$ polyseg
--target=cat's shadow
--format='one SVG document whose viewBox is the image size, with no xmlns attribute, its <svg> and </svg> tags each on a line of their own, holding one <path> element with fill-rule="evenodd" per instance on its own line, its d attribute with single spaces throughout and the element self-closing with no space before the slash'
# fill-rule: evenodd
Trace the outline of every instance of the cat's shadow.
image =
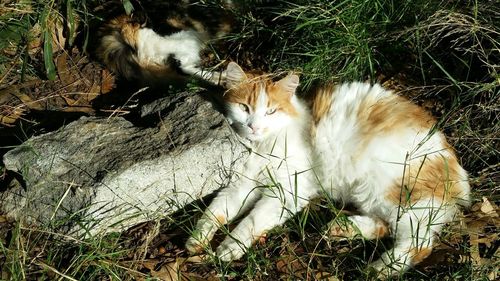
<svg viewBox="0 0 500 281">
<path fill-rule="evenodd" d="M 198 80 L 193 80 L 192 82 L 178 81 L 169 81 L 152 85 L 142 85 L 136 81 L 118 80 L 116 86 L 109 93 L 101 95 L 92 101 L 92 105 L 98 116 L 121 116 L 136 126 L 145 128 L 156 127 L 162 122 L 162 117 L 168 114 L 173 105 L 182 103 L 187 98 L 194 95 L 198 96 L 212 105 L 212 108 L 222 114 L 225 114 L 222 97 L 224 92 L 224 88 Z M 155 107 L 154 111 L 145 113 L 145 107 Z"/>
<path fill-rule="evenodd" d="M 284 227 L 270 233 L 266 240 L 266 245 L 261 244 L 254 246 L 260 248 L 256 251 L 265 252 L 266 257 L 276 261 L 280 259 L 283 251 L 287 251 L 291 248 L 299 248 L 306 249 L 305 253 L 297 253 L 297 257 L 308 260 L 312 267 L 330 264 L 332 258 L 345 269 L 344 280 L 357 280 L 362 276 L 366 276 L 365 268 L 367 263 L 376 259 L 385 251 L 393 247 L 393 239 L 389 237 L 384 238 L 378 241 L 365 241 L 361 239 L 351 240 L 326 240 L 323 235 L 328 221 L 334 218 L 334 213 L 324 207 L 306 214 L 307 218 L 302 233 L 296 229 L 296 221 L 302 219 L 304 212 L 300 213 L 286 223 Z M 189 253 L 185 250 L 184 246 L 195 227 L 196 223 L 210 203 L 215 198 L 217 191 L 185 206 L 159 222 L 159 228 L 157 223 L 149 222 L 144 222 L 130 228 L 122 234 L 123 239 L 138 239 L 141 234 L 153 232 L 157 233 L 155 237 L 150 240 L 148 256 L 153 257 L 159 253 L 156 249 L 169 245 L 181 257 L 188 257 Z M 226 237 L 226 233 L 234 228 L 245 215 L 244 213 L 240 219 L 234 221 L 217 232 L 210 244 L 210 249 L 215 249 L 222 241 Z M 236 261 L 230 265 L 232 270 L 244 272 L 247 265 L 244 257 L 242 262 Z M 316 258 L 309 260 L 311 248 L 314 253 L 318 249 L 318 255 L 314 254 Z M 140 242 L 130 240 L 126 243 L 133 245 L 140 244 Z M 217 259 L 207 259 L 208 264 Z M 216 261 L 212 266 L 217 266 Z M 250 252 L 255 250 L 251 247 Z M 176 218 L 174 222 L 171 218 Z"/>
</svg>

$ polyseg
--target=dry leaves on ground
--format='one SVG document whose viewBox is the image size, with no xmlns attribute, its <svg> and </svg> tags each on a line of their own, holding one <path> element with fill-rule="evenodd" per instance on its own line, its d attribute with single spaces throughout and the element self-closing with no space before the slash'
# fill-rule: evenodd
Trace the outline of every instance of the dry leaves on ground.
<svg viewBox="0 0 500 281">
<path fill-rule="evenodd" d="M 32 110 L 39 111 L 78 112 L 89 114 L 93 114 L 95 110 L 92 106 L 92 101 L 100 95 L 108 93 L 114 88 L 114 77 L 111 73 L 94 62 L 90 62 L 86 56 L 79 53 L 78 49 L 74 49 L 71 55 L 65 52 L 59 53 L 55 58 L 57 77 L 54 81 L 35 79 L 27 82 L 11 85 L 0 90 L 0 125 L 11 126 L 17 121 Z"/>
</svg>

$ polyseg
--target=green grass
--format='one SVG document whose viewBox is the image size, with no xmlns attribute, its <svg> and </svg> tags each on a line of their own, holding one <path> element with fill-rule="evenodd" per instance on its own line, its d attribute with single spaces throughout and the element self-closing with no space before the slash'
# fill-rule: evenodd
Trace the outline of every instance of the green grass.
<svg viewBox="0 0 500 281">
<path fill-rule="evenodd" d="M 307 1 L 241 1 L 236 1 L 237 29 L 222 42 L 223 49 L 214 49 L 220 57 L 235 60 L 248 69 L 253 68 L 269 71 L 295 70 L 301 72 L 302 91 L 319 82 L 363 80 L 402 85 L 396 88 L 404 95 L 425 107 L 440 119 L 440 125 L 457 151 L 465 168 L 470 172 L 475 201 L 484 196 L 495 202 L 500 202 L 498 169 L 500 126 L 498 109 L 500 102 L 500 7 L 493 1 L 441 1 L 437 0 L 373 1 L 366 0 L 342 1 L 317 0 Z M 182 248 L 186 233 L 190 231 L 200 212 L 188 212 L 167 218 L 159 231 L 171 240 L 162 240 L 154 229 L 141 230 L 84 239 L 70 239 L 52 231 L 50 227 L 29 228 L 22 222 L 1 223 L 9 228 L 0 231 L 0 279 L 11 280 L 72 280 L 130 280 L 141 277 L 155 277 L 154 269 L 145 270 L 144 261 L 175 258 Z M 203 262 L 187 264 L 181 271 L 201 276 L 217 276 L 221 279 L 276 280 L 281 277 L 289 280 L 318 277 L 311 271 L 328 272 L 348 279 L 364 279 L 363 270 L 375 247 L 382 252 L 384 245 L 361 241 L 330 242 L 321 237 L 324 226 L 334 216 L 341 215 L 332 202 L 322 201 L 316 203 L 270 234 L 265 244 L 252 248 L 241 263 L 223 264 L 212 255 Z M 0 4 L 0 78 L 0 88 L 29 80 L 54 78 L 57 73 L 53 63 L 54 53 L 66 51 L 74 46 L 85 50 L 92 39 L 91 20 L 100 21 L 92 9 L 104 1 L 57 0 L 41 1 L 7 1 Z M 412 271 L 401 280 L 472 280 L 485 280 L 495 267 L 491 264 L 475 264 L 469 260 L 474 245 L 467 245 L 468 236 L 464 235 L 464 241 L 452 245 L 470 261 L 435 265 L 427 272 Z M 57 40 L 42 40 L 53 37 L 57 18 L 66 24 L 64 46 L 57 46 Z M 172 254 L 161 255 L 155 252 L 159 245 L 169 245 Z M 445 242 L 458 235 L 453 227 L 444 235 Z M 130 1 L 123 1 L 123 10 L 130 9 Z M 215 6 L 218 1 L 204 1 Z M 494 254 L 489 260 L 498 261 Z"/>
<path fill-rule="evenodd" d="M 77 36 L 81 37 L 80 47 L 86 49 L 91 31 L 89 25 L 90 21 L 98 18 L 91 13 L 90 9 L 104 2 L 100 0 L 29 0 L 25 1 L 15 0 L 13 1 L 3 1 L 0 5 L 0 36 L 1 40 L 0 45 L 0 84 L 20 82 L 38 77 L 54 80 L 56 75 L 56 71 L 53 59 L 53 51 L 63 49 L 70 50 L 75 44 Z M 127 6 L 128 1 L 123 1 L 123 5 Z"/>
</svg>

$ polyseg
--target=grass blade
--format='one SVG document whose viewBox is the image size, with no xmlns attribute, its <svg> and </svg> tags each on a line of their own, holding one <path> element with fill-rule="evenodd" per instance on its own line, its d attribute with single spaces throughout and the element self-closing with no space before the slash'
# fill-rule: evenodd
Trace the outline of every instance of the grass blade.
<svg viewBox="0 0 500 281">
<path fill-rule="evenodd" d="M 48 80 L 55 80 L 56 76 L 56 71 L 55 66 L 53 60 L 52 38 L 52 36 L 48 30 L 44 30 L 44 42 L 43 46 L 44 63 L 47 76 Z"/>
<path fill-rule="evenodd" d="M 66 6 L 66 12 L 68 31 L 68 45 L 71 46 L 73 45 L 75 37 L 75 28 L 76 24 L 75 19 L 75 15 L 74 17 L 75 12 L 73 8 L 72 0 L 68 0 Z"/>
<path fill-rule="evenodd" d="M 127 15 L 130 15 L 134 10 L 134 8 L 132 4 L 129 0 L 122 0 L 122 3 L 124 8 Z"/>
</svg>

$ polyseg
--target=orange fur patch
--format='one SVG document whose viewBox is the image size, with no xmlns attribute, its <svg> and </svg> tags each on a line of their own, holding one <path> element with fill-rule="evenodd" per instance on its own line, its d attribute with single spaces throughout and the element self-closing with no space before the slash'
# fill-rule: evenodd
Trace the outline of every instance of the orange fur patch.
<svg viewBox="0 0 500 281">
<path fill-rule="evenodd" d="M 205 28 L 205 26 L 202 22 L 192 19 L 191 22 L 192 27 L 201 34 L 204 34 L 206 37 L 207 32 Z"/>
<path fill-rule="evenodd" d="M 178 17 L 173 17 L 166 19 L 166 22 L 170 25 L 175 28 L 182 29 L 187 29 L 188 25 L 187 27 L 185 20 L 182 20 Z"/>
<path fill-rule="evenodd" d="M 107 28 L 119 30 L 125 42 L 132 47 L 136 49 L 137 43 L 137 31 L 141 28 L 141 24 L 127 15 L 122 15 L 113 19 L 107 24 Z"/>
<path fill-rule="evenodd" d="M 318 88 L 313 92 L 313 96 L 311 100 L 311 112 L 314 124 L 318 124 L 319 122 L 330 110 L 333 98 L 334 86 L 332 83 L 332 85 L 328 85 Z"/>
<path fill-rule="evenodd" d="M 429 129 L 435 124 L 435 120 L 432 116 L 419 106 L 412 103 L 402 97 L 393 95 L 381 100 L 376 100 L 368 95 L 362 103 L 357 114 L 360 126 L 361 133 L 364 139 L 370 140 L 375 136 L 397 131 L 404 128 L 415 128 Z"/>
<path fill-rule="evenodd" d="M 401 187 L 401 181 L 392 188 L 386 197 L 393 202 L 403 205 L 409 203 L 413 203 L 424 198 L 435 198 L 444 202 L 448 202 L 452 201 L 456 198 L 460 198 L 463 191 L 461 183 L 464 179 L 461 176 L 461 168 L 456 157 L 450 150 L 451 156 L 446 158 L 440 155 L 426 158 L 422 164 L 416 161 L 412 161 L 405 172 L 403 187 Z"/>
<path fill-rule="evenodd" d="M 286 91 L 270 79 L 268 75 L 259 75 L 250 73 L 246 73 L 247 79 L 239 84 L 238 86 L 230 89 L 224 94 L 224 99 L 228 102 L 246 104 L 254 110 L 256 106 L 260 93 L 263 87 L 268 96 L 268 107 L 276 106 L 278 111 L 281 111 L 293 116 L 298 114 L 295 108 L 291 103 L 291 94 Z"/>
<path fill-rule="evenodd" d="M 316 134 L 316 126 L 322 119 L 330 110 L 333 99 L 334 86 L 335 85 L 331 84 L 317 88 L 312 91 L 312 97 L 307 100 L 309 100 L 311 112 L 313 123 L 311 127 L 310 133 L 313 138 Z"/>
<path fill-rule="evenodd" d="M 291 103 L 291 98 L 293 93 L 290 93 L 283 89 L 279 86 L 274 83 L 270 84 L 272 85 L 267 84 L 266 91 L 268 94 L 268 107 L 276 106 L 278 111 L 282 111 L 292 116 L 297 116 L 298 114 L 295 108 Z"/>
<path fill-rule="evenodd" d="M 219 25 L 219 30 L 216 35 L 218 37 L 219 37 L 230 32 L 233 24 L 230 22 L 224 22 Z"/>
<path fill-rule="evenodd" d="M 389 235 L 389 229 L 386 223 L 385 222 L 381 222 L 381 223 L 376 229 L 376 233 L 375 235 L 377 239 L 379 239 L 385 237 Z"/>
<path fill-rule="evenodd" d="M 227 223 L 227 220 L 225 215 L 218 215 L 215 217 L 218 222 L 222 225 Z"/>
<path fill-rule="evenodd" d="M 412 261 L 411 261 L 413 265 L 420 263 L 431 254 L 432 250 L 432 248 L 424 247 L 420 248 L 414 248 L 410 250 L 410 256 L 412 257 Z"/>
<path fill-rule="evenodd" d="M 359 147 L 363 148 L 367 147 L 370 141 L 377 137 L 396 133 L 404 129 L 411 128 L 417 128 L 423 131 L 430 130 L 436 122 L 434 118 L 427 112 L 419 106 L 412 103 L 405 98 L 396 95 L 393 95 L 380 99 L 373 96 L 366 96 L 360 105 L 357 114 L 356 112 L 359 126 L 359 134 L 362 141 Z M 357 158 L 363 154 L 364 150 L 360 149 L 354 157 Z"/>
<path fill-rule="evenodd" d="M 246 104 L 253 107 L 257 100 L 259 92 L 260 80 L 255 78 L 250 78 L 245 81 L 241 83 L 236 87 L 229 89 L 224 95 L 224 99 L 228 102 L 237 103 L 241 103 Z"/>
</svg>

